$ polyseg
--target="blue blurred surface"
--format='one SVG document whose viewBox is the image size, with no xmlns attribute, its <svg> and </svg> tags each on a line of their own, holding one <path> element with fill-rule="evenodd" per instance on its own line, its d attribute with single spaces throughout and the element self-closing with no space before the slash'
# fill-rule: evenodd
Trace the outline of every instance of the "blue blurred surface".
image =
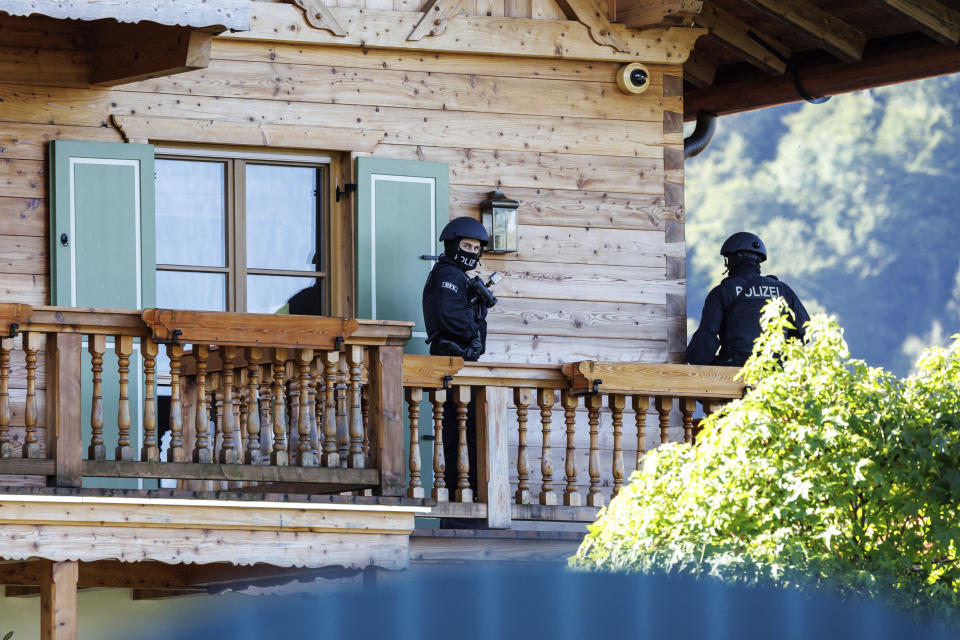
<svg viewBox="0 0 960 640">
<path fill-rule="evenodd" d="M 574 573 L 561 567 L 453 566 L 412 572 L 382 581 L 378 587 L 346 589 L 321 595 L 251 596 L 184 601 L 183 616 L 148 623 L 115 638 L 146 640 L 231 638 L 237 640 L 285 637 L 420 640 L 472 640 L 499 638 L 569 640 L 588 638 L 651 638 L 723 640 L 765 639 L 782 640 L 904 640 L 942 639 L 957 637 L 945 629 L 918 625 L 907 616 L 886 609 L 878 602 L 846 603 L 821 595 L 811 597 L 792 591 L 732 586 L 680 577 Z"/>
</svg>

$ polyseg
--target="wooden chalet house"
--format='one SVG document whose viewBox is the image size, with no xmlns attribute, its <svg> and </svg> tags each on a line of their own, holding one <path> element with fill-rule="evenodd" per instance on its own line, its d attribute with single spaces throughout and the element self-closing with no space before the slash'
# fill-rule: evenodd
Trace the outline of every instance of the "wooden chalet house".
<svg viewBox="0 0 960 640">
<path fill-rule="evenodd" d="M 0 630 L 39 591 L 42 638 L 77 638 L 77 589 L 112 587 L 80 599 L 95 613 L 106 594 L 212 592 L 234 585 L 395 569 L 430 561 L 563 559 L 647 450 L 667 440 L 693 440 L 694 410 L 741 394 L 728 371 L 682 365 L 685 342 L 684 121 L 944 73 L 960 69 L 960 3 L 956 0 L 345 0 L 0 0 L 0 584 Z M 426 356 L 419 298 L 439 231 L 451 216 L 480 216 L 480 203 L 495 188 L 519 201 L 516 251 L 485 255 L 482 272 L 500 271 L 486 354 L 479 364 Z M 472 387 L 478 390 L 478 480 L 471 486 L 463 420 L 456 460 L 444 459 L 438 426 L 446 399 L 466 411 Z M 437 517 L 475 518 L 484 530 L 437 530 Z M 444 486 L 436 473 L 449 464 L 458 468 L 457 487 Z M 687 145 L 702 148 L 710 118 Z M 124 600 L 109 611 L 126 615 L 137 604 Z"/>
</svg>

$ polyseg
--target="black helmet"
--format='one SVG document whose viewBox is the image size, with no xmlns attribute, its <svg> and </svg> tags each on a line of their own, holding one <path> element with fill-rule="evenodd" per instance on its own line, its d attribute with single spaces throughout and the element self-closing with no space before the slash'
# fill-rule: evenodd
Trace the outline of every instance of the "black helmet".
<svg viewBox="0 0 960 640">
<path fill-rule="evenodd" d="M 723 244 L 720 250 L 720 254 L 725 257 L 740 251 L 747 251 L 760 255 L 759 263 L 765 261 L 767 257 L 767 251 L 762 241 L 757 235 L 747 232 L 739 232 L 730 236 Z"/>
<path fill-rule="evenodd" d="M 462 238 L 470 238 L 477 239 L 484 247 L 489 241 L 489 236 L 483 224 L 474 218 L 464 216 L 453 219 L 446 225 L 440 235 L 439 240 L 444 241 L 455 241 Z"/>
</svg>

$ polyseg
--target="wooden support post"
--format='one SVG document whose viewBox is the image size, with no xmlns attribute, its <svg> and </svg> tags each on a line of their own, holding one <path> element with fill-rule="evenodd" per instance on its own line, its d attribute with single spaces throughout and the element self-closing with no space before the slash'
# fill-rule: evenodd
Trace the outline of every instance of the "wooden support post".
<svg viewBox="0 0 960 640">
<path fill-rule="evenodd" d="M 684 432 L 684 442 L 688 444 L 693 444 L 693 415 L 696 409 L 697 402 L 695 398 L 684 398 L 680 400 L 680 410 L 682 415 Z"/>
<path fill-rule="evenodd" d="M 348 467 L 361 469 L 365 467 L 363 445 L 363 434 L 364 428 L 363 423 L 361 401 L 362 371 L 364 359 L 364 350 L 362 346 L 353 345 L 349 347 L 348 353 L 350 366 L 350 381 L 349 394 L 350 398 L 349 431 L 350 444 L 348 456 Z"/>
<path fill-rule="evenodd" d="M 646 414 L 649 407 L 649 396 L 632 396 L 632 407 L 635 413 L 635 419 L 637 443 L 637 449 L 635 465 L 635 471 L 641 470 L 642 464 L 642 459 L 645 452 L 645 446 L 646 436 L 645 432 L 646 420 Z"/>
<path fill-rule="evenodd" d="M 590 484 L 587 499 L 587 505 L 594 507 L 604 506 L 604 498 L 600 491 L 599 431 L 599 412 L 602 405 L 602 396 L 598 394 L 593 394 L 585 397 L 585 403 L 588 410 L 588 418 L 590 437 L 588 467 L 588 471 L 590 478 Z"/>
<path fill-rule="evenodd" d="M 157 439 L 157 414 L 155 380 L 156 357 L 159 351 L 158 345 L 149 338 L 141 338 L 141 352 L 144 360 L 144 397 L 143 420 L 144 438 L 141 450 L 141 461 L 159 461 L 159 449 Z"/>
<path fill-rule="evenodd" d="M 310 370 L 314 357 L 314 351 L 310 349 L 299 349 L 298 354 L 299 376 L 299 392 L 300 396 L 299 405 L 297 452 L 297 464 L 304 467 L 317 466 L 317 461 L 314 454 L 310 434 L 311 420 L 313 408 L 310 402 L 310 389 L 312 385 Z"/>
<path fill-rule="evenodd" d="M 59 562 L 41 560 L 41 640 L 77 640 L 77 599 L 78 561 Z"/>
<path fill-rule="evenodd" d="M 10 354 L 14 346 L 14 338 L 1 338 L 0 343 L 0 458 L 12 458 L 12 446 L 9 436 L 9 428 L 12 414 L 9 399 L 9 386 Z"/>
<path fill-rule="evenodd" d="M 285 388 L 285 362 L 289 352 L 285 349 L 279 348 L 275 350 L 275 360 L 273 364 L 273 385 L 272 389 L 273 399 L 273 448 L 271 452 L 271 464 L 275 466 L 287 466 L 288 458 L 285 431 L 286 427 Z"/>
<path fill-rule="evenodd" d="M 238 443 L 236 431 L 236 417 L 234 413 L 234 368 L 233 363 L 237 355 L 237 347 L 227 346 L 222 348 L 223 380 L 223 419 L 222 428 L 223 436 L 219 458 L 219 462 L 223 464 L 235 464 L 241 461 L 238 452 Z"/>
<path fill-rule="evenodd" d="M 470 485 L 469 479 L 470 465 L 467 428 L 471 395 L 470 386 L 457 386 L 454 391 L 454 398 L 456 406 L 456 414 L 458 434 L 457 451 L 457 486 L 454 499 L 458 502 L 473 503 L 474 490 Z"/>
<path fill-rule="evenodd" d="M 182 416 L 182 392 L 180 375 L 181 371 L 181 359 L 184 351 L 182 346 L 169 344 L 166 348 L 170 363 L 171 393 L 169 423 L 170 435 L 170 447 L 168 451 L 168 462 L 186 462 L 186 457 L 183 445 L 182 433 L 183 429 Z"/>
<path fill-rule="evenodd" d="M 557 505 L 557 496 L 552 486 L 553 472 L 552 447 L 550 443 L 552 410 L 555 400 L 555 393 L 553 389 L 539 389 L 537 398 L 540 410 L 542 430 L 541 465 L 542 484 L 538 498 L 541 505 Z"/>
<path fill-rule="evenodd" d="M 449 502 L 449 491 L 445 483 L 445 472 L 446 464 L 444 451 L 443 428 L 443 407 L 447 397 L 447 392 L 444 388 L 430 391 L 430 400 L 432 405 L 433 413 L 434 451 L 433 459 L 434 485 L 430 496 L 438 502 Z"/>
<path fill-rule="evenodd" d="M 24 458 L 42 458 L 40 444 L 37 437 L 38 410 L 36 396 L 36 376 L 38 353 L 43 343 L 45 336 L 39 333 L 29 332 L 23 334 L 22 341 L 25 352 L 26 376 L 26 404 L 24 413 L 25 433 L 22 454 Z"/>
<path fill-rule="evenodd" d="M 566 389 L 561 394 L 561 402 L 564 408 L 566 431 L 566 449 L 565 462 L 566 484 L 564 495 L 564 506 L 581 506 L 581 496 L 577 487 L 577 471 L 575 441 L 575 425 L 576 413 L 579 402 L 579 397 L 573 395 Z"/>
<path fill-rule="evenodd" d="M 409 427 L 410 431 L 408 467 L 409 465 L 409 485 L 407 489 L 407 497 L 414 498 L 424 498 L 424 492 L 421 480 L 420 429 L 420 405 L 423 395 L 422 389 L 418 387 L 407 387 L 405 391 L 408 408 Z"/>
<path fill-rule="evenodd" d="M 625 472 L 624 467 L 622 437 L 623 413 L 625 406 L 625 396 L 617 394 L 611 394 L 608 398 L 608 403 L 611 410 L 613 429 L 613 452 L 612 469 L 613 485 L 611 498 L 615 497 L 622 488 Z"/>
<path fill-rule="evenodd" d="M 374 440 L 371 444 L 371 456 L 375 461 L 374 468 L 379 468 L 381 476 L 380 496 L 402 496 L 405 492 L 405 466 L 403 442 L 403 401 L 402 370 L 403 352 L 400 346 L 386 345 L 370 349 L 370 380 L 369 385 L 370 407 L 370 422 Z M 336 456 L 335 422 L 333 422 L 334 450 Z M 327 379 L 328 385 L 335 384 L 335 375 Z"/>
<path fill-rule="evenodd" d="M 326 467 L 340 467 L 340 461 L 337 437 L 337 401 L 336 397 L 337 379 L 337 369 L 339 361 L 340 353 L 336 351 L 325 351 L 323 356 L 326 390 L 323 427 L 323 452 L 321 464 Z M 397 397 L 401 398 L 402 391 L 398 391 Z M 397 416 L 401 415 L 398 411 Z"/>
<path fill-rule="evenodd" d="M 81 377 L 81 334 L 73 333 L 48 334 L 46 344 L 47 366 L 47 456 L 56 460 L 56 476 L 48 479 L 48 485 L 60 487 L 80 487 L 82 476 L 82 448 L 80 407 L 81 399 L 80 381 Z"/>
<path fill-rule="evenodd" d="M 92 376 L 92 397 L 90 421 L 91 425 L 91 440 L 88 450 L 88 458 L 94 460 L 106 460 L 106 452 L 103 437 L 103 428 L 104 422 L 102 396 L 102 384 L 103 358 L 106 348 L 106 335 L 90 335 L 88 342 L 88 350 L 91 356 Z"/>
<path fill-rule="evenodd" d="M 529 474 L 530 468 L 528 455 L 527 436 L 527 417 L 528 411 L 527 407 L 530 402 L 531 394 L 530 389 L 516 388 L 514 392 L 514 402 L 516 407 L 518 430 L 517 470 L 518 476 L 517 489 L 515 493 L 515 503 L 520 504 L 531 504 L 531 494 L 529 490 Z"/>
<path fill-rule="evenodd" d="M 476 400 L 477 430 L 477 461 L 478 495 L 480 502 L 487 503 L 487 526 L 492 529 L 508 529 L 511 525 L 512 504 L 510 492 L 508 450 L 507 406 L 510 390 L 505 387 L 485 386 L 478 391 Z M 467 388 L 467 400 L 471 396 Z"/>
<path fill-rule="evenodd" d="M 660 444 L 666 444 L 669 440 L 670 414 L 672 410 L 674 401 L 673 397 L 661 397 L 659 396 L 655 398 L 655 405 L 659 418 Z"/>
<path fill-rule="evenodd" d="M 115 459 L 122 461 L 132 461 L 134 457 L 134 452 L 130 439 L 131 415 L 129 393 L 129 381 L 130 357 L 133 352 L 133 338 L 129 336 L 114 336 L 114 347 L 118 362 L 119 386 L 119 397 L 117 423 L 118 427 L 118 442 L 115 452 Z M 179 414 L 179 392 L 177 396 Z M 171 408 L 171 417 L 174 412 Z M 171 372 L 173 369 L 173 364 L 171 364 Z"/>
</svg>

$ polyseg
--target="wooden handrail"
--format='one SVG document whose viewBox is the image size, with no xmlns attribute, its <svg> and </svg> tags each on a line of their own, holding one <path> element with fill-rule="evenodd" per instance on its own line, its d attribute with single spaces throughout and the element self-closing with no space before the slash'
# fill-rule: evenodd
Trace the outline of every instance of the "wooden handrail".
<svg viewBox="0 0 960 640">
<path fill-rule="evenodd" d="M 695 398 L 738 398 L 743 395 L 744 383 L 733 379 L 740 369 L 729 367 L 672 364 L 651 364 L 620 362 L 582 361 L 563 365 L 563 373 L 570 381 L 570 389 L 575 396 L 594 393 L 615 394 L 643 394 Z"/>
</svg>

